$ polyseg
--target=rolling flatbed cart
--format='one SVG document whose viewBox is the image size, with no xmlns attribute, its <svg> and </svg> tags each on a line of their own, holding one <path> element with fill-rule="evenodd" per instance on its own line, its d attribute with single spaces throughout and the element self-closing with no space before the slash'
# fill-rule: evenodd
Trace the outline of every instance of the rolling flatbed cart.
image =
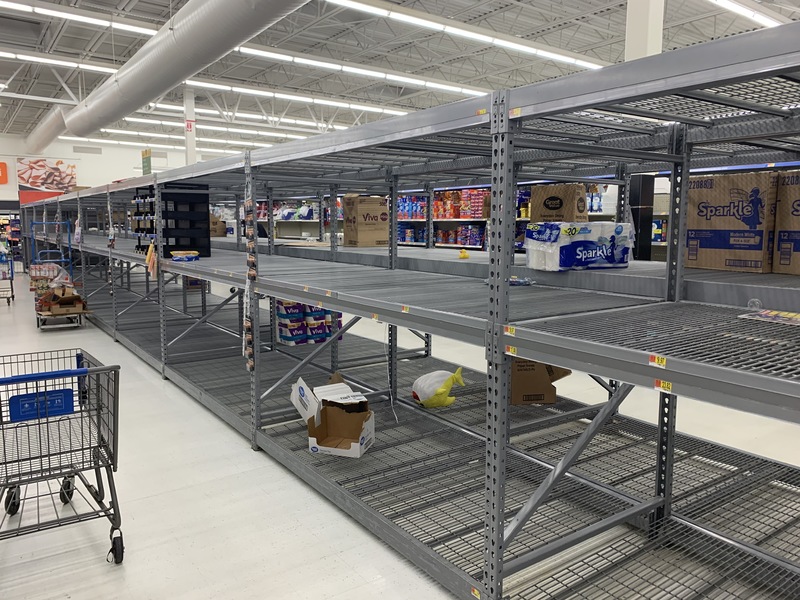
<svg viewBox="0 0 800 600">
<path fill-rule="evenodd" d="M 124 553 L 119 506 L 114 480 L 118 459 L 119 366 L 105 366 L 83 350 L 70 349 L 16 355 L 0 356 L 0 490 L 3 497 L 3 511 L 0 515 L 0 540 L 102 517 L 111 522 L 111 548 L 108 555 L 117 564 L 122 562 Z M 105 502 L 106 490 L 110 496 L 109 503 Z"/>
<path fill-rule="evenodd" d="M 14 259 L 12 254 L 8 253 L 0 253 L 0 299 L 6 299 L 8 307 L 15 298 L 14 285 Z"/>
</svg>

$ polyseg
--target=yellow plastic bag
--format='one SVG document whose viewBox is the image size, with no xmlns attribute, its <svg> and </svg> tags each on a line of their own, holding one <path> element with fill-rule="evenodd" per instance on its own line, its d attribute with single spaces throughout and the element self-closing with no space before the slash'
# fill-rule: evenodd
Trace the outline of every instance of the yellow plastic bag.
<svg viewBox="0 0 800 600">
<path fill-rule="evenodd" d="M 454 384 L 464 387 L 464 382 L 462 376 L 462 368 L 460 367 L 453 373 L 442 371 L 436 371 L 419 377 L 413 384 L 412 389 L 414 399 L 425 408 L 445 407 L 454 403 L 456 398 L 449 395 Z"/>
</svg>

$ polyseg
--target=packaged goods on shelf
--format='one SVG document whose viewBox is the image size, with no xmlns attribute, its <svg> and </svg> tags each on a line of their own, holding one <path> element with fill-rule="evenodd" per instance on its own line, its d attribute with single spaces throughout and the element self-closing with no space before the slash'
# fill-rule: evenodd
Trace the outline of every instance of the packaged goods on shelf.
<svg viewBox="0 0 800 600">
<path fill-rule="evenodd" d="M 343 202 L 344 210 L 344 247 L 374 247 L 389 246 L 389 217 L 387 199 L 380 197 L 369 197 L 350 194 L 344 196 Z"/>
<path fill-rule="evenodd" d="M 552 185 L 539 185 L 531 187 L 530 202 L 530 212 L 529 217 L 532 223 L 550 222 L 570 222 L 579 223 L 589 221 L 585 184 L 554 184 Z"/>
<path fill-rule="evenodd" d="M 773 272 L 787 274 L 800 275 L 800 171 L 795 172 L 783 173 L 779 175 L 778 199 L 776 212 L 775 243 L 773 262 Z"/>
<path fill-rule="evenodd" d="M 630 224 L 620 224 L 604 222 L 594 223 L 534 223 L 529 225 L 526 234 L 527 267 L 544 271 L 559 271 L 610 268 L 626 268 L 628 264 L 632 240 Z"/>
<path fill-rule="evenodd" d="M 738 173 L 727 175 L 691 177 L 689 181 L 688 196 L 686 266 L 693 267 L 757 273 L 768 273 L 772 271 L 776 201 L 778 190 L 778 176 L 774 173 Z"/>
<path fill-rule="evenodd" d="M 511 364 L 510 392 L 512 405 L 549 404 L 554 404 L 557 400 L 556 389 L 553 383 L 571 374 L 571 370 L 553 366 L 538 362 L 515 358 Z"/>
<path fill-rule="evenodd" d="M 328 385 L 312 388 L 301 378 L 292 386 L 291 401 L 306 422 L 308 435 L 308 447 L 313 454 L 326 454 L 344 457 L 359 458 L 371 447 L 375 439 L 374 413 L 370 410 L 367 398 L 347 386 L 338 374 L 334 374 Z"/>
<path fill-rule="evenodd" d="M 299 317 L 302 319 L 304 311 L 304 304 L 280 299 L 276 301 L 276 311 L 279 318 L 287 318 Z"/>
</svg>

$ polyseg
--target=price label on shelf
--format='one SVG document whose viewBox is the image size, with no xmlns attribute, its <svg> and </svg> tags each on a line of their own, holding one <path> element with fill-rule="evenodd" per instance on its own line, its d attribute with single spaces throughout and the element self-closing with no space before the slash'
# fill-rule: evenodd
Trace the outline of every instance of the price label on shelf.
<svg viewBox="0 0 800 600">
<path fill-rule="evenodd" d="M 332 295 L 332 291 L 328 290 L 326 290 L 325 293 L 326 297 L 331 297 Z"/>
<path fill-rule="evenodd" d="M 410 313 L 410 307 L 408 306 L 401 306 L 401 309 L 402 313 Z"/>
<path fill-rule="evenodd" d="M 666 357 L 654 354 L 649 355 L 649 365 L 652 366 L 664 369 L 667 365 L 667 361 Z"/>
<path fill-rule="evenodd" d="M 375 313 L 373 313 L 372 316 L 372 320 L 377 321 L 379 321 L 379 315 Z"/>
<path fill-rule="evenodd" d="M 513 337 L 516 336 L 516 328 L 513 326 L 505 326 L 504 329 L 504 333 L 508 335 Z"/>
<path fill-rule="evenodd" d="M 665 392 L 672 393 L 672 383 L 664 380 L 656 379 L 654 387 L 658 390 Z"/>
<path fill-rule="evenodd" d="M 309 290 L 309 286 L 304 286 L 303 289 L 304 292 L 308 292 Z"/>
<path fill-rule="evenodd" d="M 505 350 L 506 354 L 509 354 L 513 356 L 516 356 L 518 351 L 516 346 L 506 345 Z"/>
<path fill-rule="evenodd" d="M 473 587 L 472 586 L 471 592 L 472 596 L 477 599 L 480 600 L 481 598 L 481 594 L 479 590 L 477 588 Z"/>
<path fill-rule="evenodd" d="M 511 118 L 515 118 L 521 116 L 522 112 L 522 108 L 514 108 L 509 111 L 509 117 Z"/>
<path fill-rule="evenodd" d="M 323 306 L 323 302 L 319 301 L 317 303 L 317 307 L 320 308 L 324 307 Z"/>
</svg>

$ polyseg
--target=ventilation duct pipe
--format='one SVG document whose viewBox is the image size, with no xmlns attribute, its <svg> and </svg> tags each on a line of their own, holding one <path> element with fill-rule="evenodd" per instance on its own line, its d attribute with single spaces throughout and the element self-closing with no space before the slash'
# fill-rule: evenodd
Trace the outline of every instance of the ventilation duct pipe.
<svg viewBox="0 0 800 600">
<path fill-rule="evenodd" d="M 26 144 L 30 153 L 40 153 L 59 136 L 67 132 L 76 136 L 84 137 L 126 116 L 158 98 L 307 3 L 310 0 L 189 0 L 142 48 L 113 75 L 72 110 L 52 110 L 28 137 Z"/>
</svg>

